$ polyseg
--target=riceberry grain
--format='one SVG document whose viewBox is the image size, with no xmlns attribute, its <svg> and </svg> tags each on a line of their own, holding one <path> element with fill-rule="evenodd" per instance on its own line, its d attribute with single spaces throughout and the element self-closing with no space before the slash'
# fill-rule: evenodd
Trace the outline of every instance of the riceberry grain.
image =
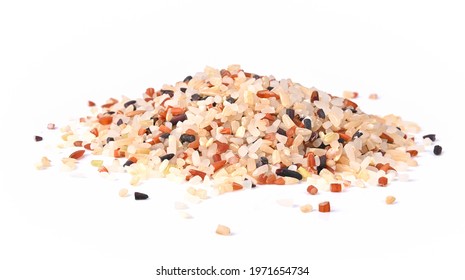
<svg viewBox="0 0 465 280">
<path fill-rule="evenodd" d="M 294 178 L 298 180 L 302 180 L 303 177 L 299 172 L 287 169 L 277 169 L 276 171 L 276 175 L 286 177 L 290 177 Z"/>
<path fill-rule="evenodd" d="M 135 192 L 134 194 L 135 200 L 145 200 L 149 198 L 149 196 L 147 194 L 139 192 Z"/>
<path fill-rule="evenodd" d="M 236 101 L 237 100 L 231 97 L 229 97 L 225 100 L 228 102 L 232 104 L 234 104 Z"/>
<path fill-rule="evenodd" d="M 193 77 L 189 75 L 190 76 L 185 77 L 183 81 L 184 83 L 188 83 L 191 79 L 192 80 Z"/>
<path fill-rule="evenodd" d="M 187 115 L 185 113 L 175 116 L 173 116 L 172 120 L 171 118 L 171 122 L 174 126 L 175 125 L 179 122 L 185 121 L 187 119 Z"/>
<path fill-rule="evenodd" d="M 327 163 L 327 159 L 326 155 L 323 155 L 319 157 L 320 161 L 319 167 L 325 168 Z"/>
<path fill-rule="evenodd" d="M 199 94 L 195 93 L 196 94 L 192 94 L 191 99 L 191 101 L 197 101 L 201 99 L 201 96 Z"/>
<path fill-rule="evenodd" d="M 442 147 L 439 145 L 435 145 L 433 149 L 433 153 L 436 155 L 441 155 L 442 151 Z"/>
<path fill-rule="evenodd" d="M 170 133 L 163 133 L 161 134 L 160 134 L 159 138 L 163 139 L 167 139 L 170 135 Z"/>
<path fill-rule="evenodd" d="M 305 128 L 311 130 L 312 124 L 311 119 L 309 118 L 305 118 L 303 121 Z"/>
<path fill-rule="evenodd" d="M 278 128 L 277 133 L 281 135 L 286 136 L 286 131 L 284 129 L 280 128 Z"/>
<path fill-rule="evenodd" d="M 354 140 L 361 137 L 363 134 L 362 132 L 358 131 L 356 131 L 353 136 L 352 139 Z"/>
<path fill-rule="evenodd" d="M 423 138 L 424 139 L 428 138 L 432 141 L 434 141 L 432 142 L 436 141 L 436 135 L 434 134 L 426 134 L 428 135 L 424 135 Z"/>
<path fill-rule="evenodd" d="M 186 134 L 182 134 L 180 137 L 180 142 L 183 143 L 190 143 L 194 142 L 196 138 L 195 137 L 194 135 Z"/>
<path fill-rule="evenodd" d="M 168 154 L 167 154 L 160 157 L 160 159 L 161 161 L 166 160 L 171 160 L 174 156 L 174 154 L 172 153 Z"/>
<path fill-rule="evenodd" d="M 160 94 L 167 94 L 171 97 L 175 96 L 174 95 L 174 91 L 172 90 L 163 90 L 163 88 L 160 92 L 162 93 Z"/>
<path fill-rule="evenodd" d="M 129 100 L 131 101 L 126 101 L 128 102 L 124 103 L 124 107 L 126 108 L 130 106 L 135 104 L 137 101 L 135 100 Z"/>
<path fill-rule="evenodd" d="M 286 109 L 286 113 L 289 117 L 290 119 L 294 119 L 295 115 L 295 111 L 292 109 Z"/>
</svg>

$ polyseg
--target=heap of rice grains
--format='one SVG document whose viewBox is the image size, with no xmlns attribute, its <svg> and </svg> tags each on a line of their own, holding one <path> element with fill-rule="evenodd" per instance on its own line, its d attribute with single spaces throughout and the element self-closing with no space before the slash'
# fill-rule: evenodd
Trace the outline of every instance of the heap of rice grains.
<svg viewBox="0 0 465 280">
<path fill-rule="evenodd" d="M 204 72 L 188 77 L 172 86 L 166 84 L 159 91 L 148 88 L 142 98 L 130 99 L 124 97 L 121 101 L 111 98 L 99 110 L 93 101 L 88 101 L 94 115 L 80 119 L 81 129 L 71 129 L 70 125 L 63 128 L 65 142 L 62 147 L 80 147 L 88 153 L 113 157 L 112 164 L 104 165 L 102 160 L 92 160 L 100 172 L 127 172 L 132 175 L 131 184 L 153 177 L 163 177 L 180 182 L 186 180 L 193 184 L 204 183 L 212 186 L 214 192 L 220 194 L 264 184 L 294 184 L 305 180 L 323 190 L 333 190 L 332 185 L 337 184 L 347 187 L 353 185 L 362 187 L 368 184 L 384 186 L 396 178 L 402 180 L 406 174 L 398 173 L 418 164 L 413 158 L 424 149 L 424 145 L 416 144 L 411 134 L 420 131 L 418 126 L 393 115 L 382 117 L 366 114 L 350 99 L 333 96 L 315 88 L 307 88 L 288 79 L 277 80 L 272 76 L 261 76 L 245 72 L 237 64 L 221 70 L 206 67 Z M 188 191 L 195 194 L 197 189 L 190 187 Z M 204 190 L 201 197 L 207 197 Z"/>
</svg>

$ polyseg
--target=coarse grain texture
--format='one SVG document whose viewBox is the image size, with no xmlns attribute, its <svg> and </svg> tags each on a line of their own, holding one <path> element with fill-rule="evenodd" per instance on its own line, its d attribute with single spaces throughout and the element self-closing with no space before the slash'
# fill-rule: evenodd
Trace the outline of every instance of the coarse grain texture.
<svg viewBox="0 0 465 280">
<path fill-rule="evenodd" d="M 217 227 L 216 232 L 216 233 L 220 235 L 228 236 L 232 233 L 231 232 L 230 228 L 224 225 L 219 224 Z"/>
<path fill-rule="evenodd" d="M 89 157 L 100 156 L 122 158 L 121 164 L 103 166 L 103 162 L 93 163 L 101 173 L 128 172 L 131 176 L 131 185 L 137 185 L 141 181 L 156 177 L 166 177 L 173 181 L 185 180 L 192 184 L 208 184 L 215 193 L 220 194 L 250 188 L 259 184 L 292 184 L 311 179 L 316 188 L 307 191 L 314 195 L 319 189 L 332 190 L 329 184 L 340 182 L 349 187 L 351 181 L 357 186 L 373 185 L 381 175 L 375 171 L 384 172 L 391 182 L 398 177 L 396 170 L 418 164 L 412 158 L 422 152 L 411 134 L 418 133 L 419 127 L 394 115 L 382 117 L 364 113 L 357 103 L 345 97 L 355 98 L 359 95 L 353 91 L 344 93 L 344 97 L 335 96 L 313 87 L 306 87 L 289 79 L 283 79 L 246 72 L 238 65 L 232 65 L 224 69 L 205 68 L 203 72 L 191 75 L 171 85 L 165 84 L 161 89 L 147 88 L 140 98 L 109 98 L 100 108 L 90 101 L 91 115 L 81 117 L 77 125 L 63 126 L 64 147 L 84 147 L 72 154 L 72 158 L 79 159 L 86 150 Z M 203 190 L 193 196 L 207 197 Z M 433 137 L 429 136 L 425 140 L 433 141 Z"/>
</svg>

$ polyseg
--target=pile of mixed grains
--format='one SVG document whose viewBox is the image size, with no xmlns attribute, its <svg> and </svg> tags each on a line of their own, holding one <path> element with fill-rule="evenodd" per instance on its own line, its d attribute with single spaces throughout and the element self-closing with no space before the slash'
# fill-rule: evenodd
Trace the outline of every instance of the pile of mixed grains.
<svg viewBox="0 0 465 280">
<path fill-rule="evenodd" d="M 93 115 L 80 118 L 80 129 L 72 129 L 70 125 L 62 128 L 64 142 L 61 146 L 76 149 L 68 158 L 63 160 L 64 165 L 71 169 L 75 168 L 75 162 L 85 154 L 100 155 L 115 158 L 105 164 L 103 160 L 92 160 L 91 164 L 101 173 L 126 172 L 132 175 L 131 184 L 136 185 L 142 180 L 154 177 L 163 177 L 180 182 L 185 180 L 193 184 L 204 183 L 213 187 L 213 191 L 219 194 L 267 184 L 286 185 L 304 181 L 309 182 L 308 193 L 315 194 L 321 189 L 340 193 L 342 188 L 354 185 L 362 187 L 368 184 L 385 186 L 395 179 L 406 179 L 404 172 L 409 166 L 416 166 L 415 156 L 424 150 L 425 143 L 416 143 L 412 134 L 419 132 L 419 126 L 393 115 L 381 117 L 364 113 L 353 100 L 358 94 L 348 92 L 343 94 L 348 98 L 337 97 L 314 88 L 307 88 L 288 79 L 277 80 L 272 76 L 262 76 L 243 71 L 239 65 L 231 65 L 226 69 L 218 70 L 210 67 L 173 85 L 164 85 L 159 91 L 149 87 L 141 98 L 133 99 L 110 99 L 98 109 L 94 102 L 88 101 Z M 202 198 L 206 197 L 205 190 L 189 187 L 189 192 Z M 423 138 L 428 146 L 434 139 L 434 135 L 428 135 Z M 51 164 L 44 158 L 40 167 L 46 167 Z"/>
</svg>

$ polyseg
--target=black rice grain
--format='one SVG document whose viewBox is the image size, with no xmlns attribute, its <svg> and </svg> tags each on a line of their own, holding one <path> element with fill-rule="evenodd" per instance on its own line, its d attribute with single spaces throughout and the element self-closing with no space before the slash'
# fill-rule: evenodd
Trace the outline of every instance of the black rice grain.
<svg viewBox="0 0 465 280">
<path fill-rule="evenodd" d="M 174 157 L 174 153 L 169 153 L 171 154 L 167 154 L 160 157 L 160 159 L 161 161 L 166 160 L 170 160 Z"/>
<path fill-rule="evenodd" d="M 302 180 L 303 177 L 302 176 L 299 172 L 290 170 L 288 169 L 277 169 L 276 171 L 276 175 L 286 177 L 291 177 L 295 178 L 299 180 Z"/>
<path fill-rule="evenodd" d="M 138 192 L 135 192 L 134 194 L 135 200 L 145 200 L 149 198 L 149 196 L 147 194 Z"/>
<path fill-rule="evenodd" d="M 437 155 L 441 155 L 442 151 L 442 147 L 439 145 L 435 145 L 433 151 L 434 154 Z"/>
</svg>

